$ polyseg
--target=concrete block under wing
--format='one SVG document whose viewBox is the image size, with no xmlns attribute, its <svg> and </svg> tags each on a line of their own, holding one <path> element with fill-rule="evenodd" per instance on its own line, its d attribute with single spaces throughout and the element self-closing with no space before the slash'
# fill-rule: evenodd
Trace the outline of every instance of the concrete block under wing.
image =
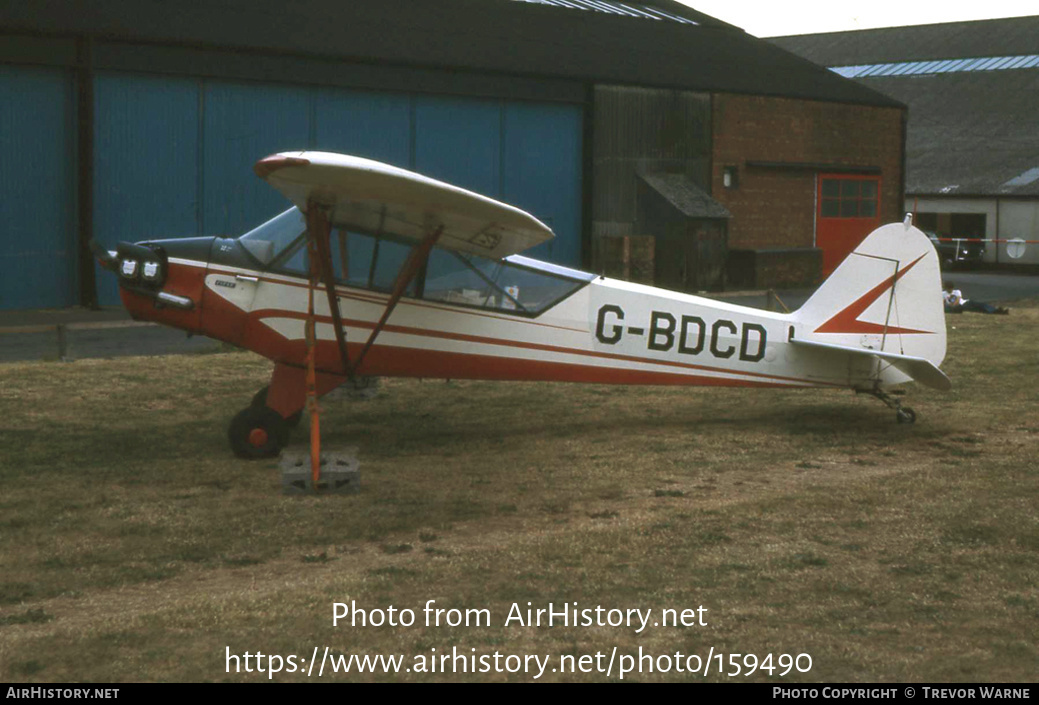
<svg viewBox="0 0 1039 705">
<path fill-rule="evenodd" d="M 283 494 L 350 494 L 358 491 L 360 484 L 360 464 L 357 458 L 357 447 L 338 450 L 325 450 L 321 455 L 321 469 L 318 487 L 313 488 L 311 466 L 309 450 L 285 450 L 278 463 L 282 474 Z"/>
</svg>

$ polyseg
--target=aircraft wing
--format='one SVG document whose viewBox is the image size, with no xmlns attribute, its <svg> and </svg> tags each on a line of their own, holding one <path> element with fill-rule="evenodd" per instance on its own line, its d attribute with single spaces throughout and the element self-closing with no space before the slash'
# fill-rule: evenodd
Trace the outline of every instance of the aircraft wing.
<svg viewBox="0 0 1039 705">
<path fill-rule="evenodd" d="M 925 358 L 869 349 L 791 338 L 789 342 L 795 345 L 840 352 L 854 355 L 874 357 L 888 362 L 902 372 L 926 386 L 941 390 L 947 390 L 951 388 L 951 381 L 937 366 Z"/>
<path fill-rule="evenodd" d="M 253 170 L 305 212 L 310 201 L 331 207 L 329 219 L 334 227 L 350 228 L 374 234 L 385 234 L 420 242 L 431 232 L 443 228 L 437 244 L 441 247 L 493 259 L 497 259 L 520 252 L 553 238 L 551 229 L 529 213 L 470 191 L 399 168 L 359 157 L 322 152 L 294 152 L 271 155 L 257 162 Z"/>
</svg>

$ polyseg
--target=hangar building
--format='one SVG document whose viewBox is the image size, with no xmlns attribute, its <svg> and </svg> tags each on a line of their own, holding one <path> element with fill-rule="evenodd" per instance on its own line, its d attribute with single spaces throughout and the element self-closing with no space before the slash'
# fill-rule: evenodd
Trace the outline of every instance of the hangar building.
<svg viewBox="0 0 1039 705">
<path fill-rule="evenodd" d="M 46 3 L 0 2 L 0 309 L 117 304 L 115 278 L 98 273 L 87 248 L 91 237 L 112 248 L 118 240 L 242 233 L 288 206 L 281 196 L 251 173 L 252 163 L 273 152 L 309 149 L 354 153 L 411 169 L 526 208 L 554 228 L 558 238 L 532 252 L 533 256 L 595 271 L 616 272 L 610 253 L 648 235 L 655 243 L 647 277 L 672 288 L 696 290 L 736 283 L 760 285 L 815 280 L 877 222 L 899 219 L 903 189 L 904 105 L 672 0 L 379 0 L 164 2 L 160 0 L 52 0 Z"/>
<path fill-rule="evenodd" d="M 917 224 L 944 237 L 1039 241 L 1039 16 L 773 38 L 772 42 L 909 105 L 907 148 L 906 211 L 917 211 Z M 985 260 L 1003 265 L 1039 264 L 1039 246 L 1027 245 L 1017 258 L 1008 256 L 1007 242 L 986 246 Z"/>
</svg>

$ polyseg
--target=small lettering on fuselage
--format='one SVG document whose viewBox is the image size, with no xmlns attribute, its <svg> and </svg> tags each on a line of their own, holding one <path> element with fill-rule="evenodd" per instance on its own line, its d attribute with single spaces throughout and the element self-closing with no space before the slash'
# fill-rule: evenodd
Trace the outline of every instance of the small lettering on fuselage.
<svg viewBox="0 0 1039 705">
<path fill-rule="evenodd" d="M 595 333 L 596 339 L 603 344 L 616 345 L 626 336 L 645 337 L 647 350 L 666 352 L 674 350 L 683 355 L 699 355 L 705 351 L 718 359 L 728 359 L 737 356 L 740 361 L 757 362 L 764 358 L 768 334 L 762 324 L 746 323 L 739 325 L 722 317 L 710 323 L 697 315 L 676 315 L 668 312 L 651 311 L 648 327 L 624 326 L 625 314 L 621 306 L 606 304 L 599 308 Z M 739 345 L 735 342 L 738 337 Z"/>
</svg>

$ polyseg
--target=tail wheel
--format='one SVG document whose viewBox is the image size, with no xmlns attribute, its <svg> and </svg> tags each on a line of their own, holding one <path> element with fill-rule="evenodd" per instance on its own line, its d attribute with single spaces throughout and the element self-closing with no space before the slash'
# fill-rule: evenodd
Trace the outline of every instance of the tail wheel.
<svg viewBox="0 0 1039 705">
<path fill-rule="evenodd" d="M 266 403 L 269 386 L 263 386 L 254 396 L 251 402 L 251 406 L 256 407 L 266 407 Z M 300 424 L 302 417 L 302 409 L 284 419 L 289 429 L 295 428 Z"/>
<path fill-rule="evenodd" d="M 273 410 L 265 406 L 250 406 L 239 412 L 231 422 L 228 431 L 228 436 L 232 449 L 236 456 L 247 459 L 258 459 L 276 457 L 287 442 L 289 429 L 286 420 Z"/>
<path fill-rule="evenodd" d="M 912 408 L 904 407 L 897 409 L 896 416 L 898 423 L 903 424 L 910 424 L 915 423 L 916 415 Z"/>
</svg>

